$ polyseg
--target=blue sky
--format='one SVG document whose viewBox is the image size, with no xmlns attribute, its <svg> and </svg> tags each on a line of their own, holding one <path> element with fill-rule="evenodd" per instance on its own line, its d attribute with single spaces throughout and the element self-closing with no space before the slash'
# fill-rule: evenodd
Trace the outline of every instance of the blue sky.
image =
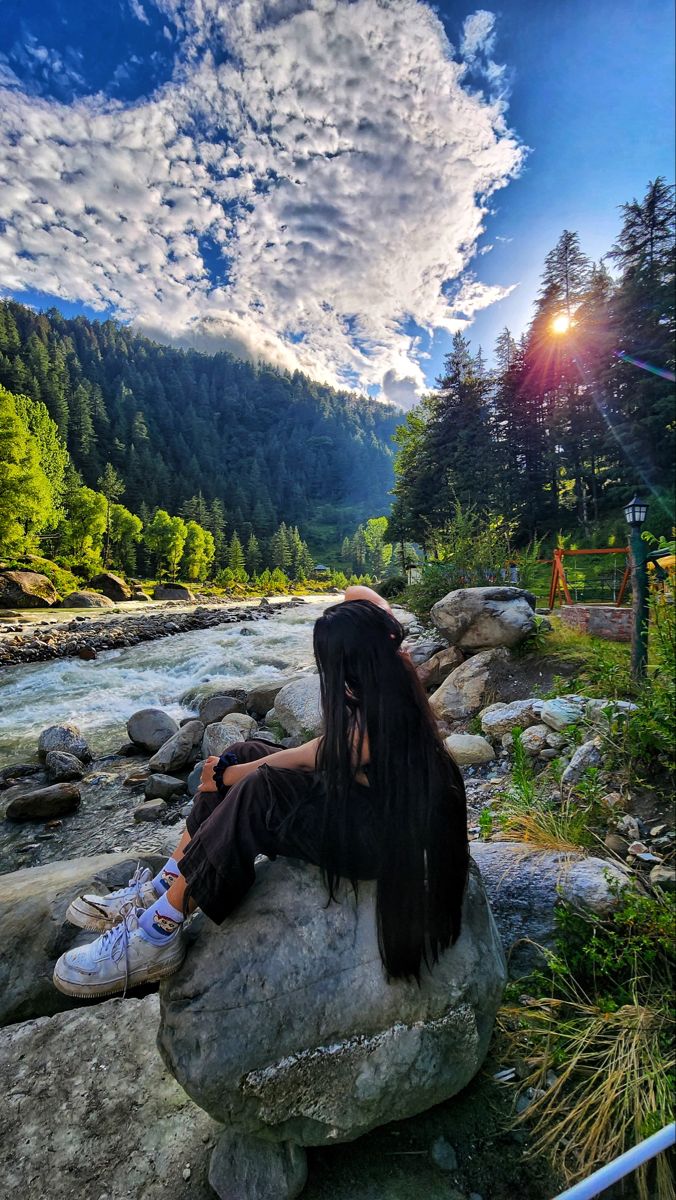
<svg viewBox="0 0 676 1200">
<path fill-rule="evenodd" d="M 0 288 L 31 303 L 131 321 L 149 335 L 204 349 L 226 348 L 335 383 L 353 385 L 408 407 L 439 372 L 455 328 L 488 353 L 504 324 L 518 336 L 526 326 L 545 256 L 564 228 L 577 229 L 586 252 L 596 258 L 608 250 L 619 228 L 618 205 L 642 195 L 649 179 L 673 175 L 673 5 L 662 0 L 560 0 L 551 4 L 510 0 L 493 9 L 416 0 L 149 0 L 5 0 L 0 9 Z"/>
</svg>

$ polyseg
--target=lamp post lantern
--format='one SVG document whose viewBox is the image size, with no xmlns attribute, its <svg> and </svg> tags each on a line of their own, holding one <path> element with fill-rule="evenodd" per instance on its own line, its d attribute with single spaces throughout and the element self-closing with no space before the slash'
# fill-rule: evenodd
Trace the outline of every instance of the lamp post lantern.
<svg viewBox="0 0 676 1200">
<path fill-rule="evenodd" d="M 631 647 L 631 668 L 634 679 L 639 681 L 646 675 L 648 652 L 648 582 L 646 548 L 641 536 L 641 531 L 647 514 L 648 504 L 635 497 L 625 506 L 624 511 L 630 534 L 630 555 L 634 618 Z"/>
</svg>

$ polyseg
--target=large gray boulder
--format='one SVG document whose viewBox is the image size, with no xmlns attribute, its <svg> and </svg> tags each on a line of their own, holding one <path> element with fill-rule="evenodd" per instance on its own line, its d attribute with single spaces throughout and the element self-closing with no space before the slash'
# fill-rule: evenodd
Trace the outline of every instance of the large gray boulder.
<svg viewBox="0 0 676 1200">
<path fill-rule="evenodd" d="M 431 617 L 434 624 L 450 643 L 472 651 L 502 646 L 510 648 L 516 646 L 526 639 L 535 629 L 535 596 L 517 587 L 478 587 L 451 591 L 431 608 Z"/>
<path fill-rule="evenodd" d="M 103 571 L 96 575 L 88 583 L 86 587 L 96 589 L 115 602 L 122 602 L 130 599 L 132 594 L 132 590 L 120 576 L 108 571 Z"/>
<path fill-rule="evenodd" d="M 165 584 L 156 586 L 153 593 L 153 598 L 157 600 L 178 600 L 184 602 L 194 602 L 195 598 L 193 592 L 186 586 L 179 584 L 170 584 Z"/>
<path fill-rule="evenodd" d="M 228 1126 L 228 1158 L 234 1135 L 242 1136 L 248 1156 L 254 1137 L 294 1146 L 331 1144 L 354 1139 L 373 1127 L 420 1112 L 459 1092 L 477 1072 L 485 1056 L 506 976 L 503 954 L 478 871 L 471 869 L 461 938 L 420 982 L 386 982 L 377 945 L 374 883 L 360 883 L 358 904 L 349 886 L 342 889 L 340 903 L 326 906 L 326 893 L 317 867 L 281 859 L 259 865 L 256 885 L 223 927 L 205 923 L 180 972 L 162 984 L 159 1048 L 180 1083 L 201 1107 Z M 247 1200 L 271 1200 L 298 1192 L 227 1191 L 227 1185 L 218 1195 Z"/>
<path fill-rule="evenodd" d="M 136 711 L 127 721 L 127 733 L 131 741 L 153 754 L 179 730 L 178 722 L 163 710 L 151 707 Z"/>
<path fill-rule="evenodd" d="M 202 740 L 201 757 L 205 759 L 210 756 L 221 756 L 231 745 L 244 740 L 253 735 L 256 728 L 256 722 L 250 715 L 239 713 L 231 713 L 222 721 L 212 723 L 206 729 Z"/>
<path fill-rule="evenodd" d="M 618 902 L 614 888 L 628 885 L 628 873 L 613 862 L 590 856 L 536 849 L 526 843 L 496 842 L 472 842 L 471 855 L 479 866 L 491 907 L 507 958 L 511 977 L 520 978 L 543 966 L 543 950 L 554 946 L 556 906 L 564 900 L 581 910 L 601 915 L 610 913 Z"/>
<path fill-rule="evenodd" d="M 210 696 L 199 704 L 199 718 L 206 727 L 212 723 L 219 722 L 232 713 L 242 713 L 244 709 L 244 703 L 232 695 L 220 693 Z"/>
<path fill-rule="evenodd" d="M 48 727 L 40 733 L 38 744 L 38 757 L 45 762 L 48 752 L 53 751 L 62 752 L 73 755 L 82 762 L 89 762 L 92 757 L 87 741 L 81 733 L 79 727 L 71 722 L 67 722 L 61 725 L 55 725 Z"/>
<path fill-rule="evenodd" d="M 0 609 L 16 608 L 20 609 L 29 608 L 50 607 L 59 602 L 59 595 L 52 583 L 47 577 L 40 573 L 28 570 L 5 570 L 0 573 Z"/>
<path fill-rule="evenodd" d="M 74 782 L 62 782 L 39 788 L 31 787 L 14 794 L 5 810 L 6 819 L 14 821 L 29 821 L 33 820 L 44 821 L 76 811 L 81 802 L 80 788 Z"/>
<path fill-rule="evenodd" d="M 430 697 L 430 703 L 433 710 L 439 718 L 452 721 L 466 718 L 478 712 L 484 705 L 488 697 L 494 693 L 498 680 L 502 675 L 508 658 L 507 651 L 501 648 L 475 654 L 453 671 Z"/>
<path fill-rule="evenodd" d="M 75 1003 L 54 988 L 52 978 L 55 961 L 65 951 L 81 941 L 90 941 L 94 937 L 65 922 L 65 913 L 71 901 L 82 892 L 106 892 L 127 884 L 136 869 L 138 857 L 120 853 L 78 858 L 21 870 L 0 876 L 0 1025 L 50 1014 L 72 1008 Z M 164 857 L 143 855 L 142 863 L 157 872 L 164 864 Z"/>
<path fill-rule="evenodd" d="M 304 676 L 293 676 L 277 677 L 273 679 L 263 680 L 253 686 L 246 695 L 245 709 L 256 717 L 263 717 L 273 706 L 277 696 L 284 686 Z"/>
<path fill-rule="evenodd" d="M 200 746 L 204 732 L 204 724 L 198 720 L 193 720 L 188 722 L 160 746 L 159 750 L 149 759 L 149 765 L 153 773 L 169 774 L 195 762 L 200 756 Z"/>
<path fill-rule="evenodd" d="M 61 603 L 61 607 L 68 608 L 110 608 L 114 607 L 114 601 L 107 596 L 97 592 L 85 590 L 74 591 L 65 596 Z"/>
<path fill-rule="evenodd" d="M 273 711 L 273 718 L 280 723 L 289 736 L 305 735 L 316 736 L 321 732 L 322 718 L 319 675 L 315 674 L 308 674 L 285 685 L 276 696 Z"/>
<path fill-rule="evenodd" d="M 159 998 L 153 994 L 142 999 L 116 999 L 16 1025 L 0 1031 L 0 1074 L 3 1080 L 2 1147 L 0 1151 L 0 1171 L 4 1194 L 32 1200 L 45 1196 L 53 1200 L 141 1200 L 214 1200 L 207 1176 L 209 1151 L 220 1128 L 186 1096 L 162 1063 L 155 1046 Z"/>
</svg>

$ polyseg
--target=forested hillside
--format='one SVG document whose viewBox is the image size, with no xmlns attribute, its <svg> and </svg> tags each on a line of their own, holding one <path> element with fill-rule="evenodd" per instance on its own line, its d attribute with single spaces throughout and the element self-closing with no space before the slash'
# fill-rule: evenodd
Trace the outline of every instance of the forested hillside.
<svg viewBox="0 0 676 1200">
<path fill-rule="evenodd" d="M 299 373 L 290 375 L 238 360 L 226 353 L 207 355 L 156 344 L 113 321 L 92 322 L 82 317 L 67 320 L 55 310 L 40 314 L 15 302 L 0 303 L 0 383 L 11 393 L 44 402 L 85 485 L 95 489 L 108 463 L 123 480 L 124 491 L 116 497 L 147 524 L 156 508 L 197 519 L 223 543 L 236 530 L 245 542 L 251 534 L 268 539 L 282 521 L 299 528 L 317 556 L 335 546 L 371 513 L 387 511 L 393 476 L 391 437 L 397 422 L 397 410 L 319 385 Z"/>
</svg>

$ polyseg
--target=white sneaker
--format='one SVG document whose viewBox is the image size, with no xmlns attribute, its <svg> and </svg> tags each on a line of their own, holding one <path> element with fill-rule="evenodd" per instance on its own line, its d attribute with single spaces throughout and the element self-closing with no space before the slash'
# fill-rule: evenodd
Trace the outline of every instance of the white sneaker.
<svg viewBox="0 0 676 1200">
<path fill-rule="evenodd" d="M 59 990 L 67 995 L 84 998 L 111 995 L 148 982 L 158 981 L 178 970 L 185 956 L 185 946 L 180 931 L 160 943 L 150 942 L 138 925 L 143 910 L 129 905 L 118 924 L 88 945 L 67 951 L 57 960 L 52 981 Z"/>
<path fill-rule="evenodd" d="M 118 924 L 129 905 L 142 908 L 149 908 L 159 898 L 152 885 L 152 873 L 149 868 L 142 868 L 139 864 L 128 885 L 104 895 L 86 894 L 75 899 L 70 905 L 66 913 L 66 920 L 82 929 L 102 932 Z"/>
</svg>

